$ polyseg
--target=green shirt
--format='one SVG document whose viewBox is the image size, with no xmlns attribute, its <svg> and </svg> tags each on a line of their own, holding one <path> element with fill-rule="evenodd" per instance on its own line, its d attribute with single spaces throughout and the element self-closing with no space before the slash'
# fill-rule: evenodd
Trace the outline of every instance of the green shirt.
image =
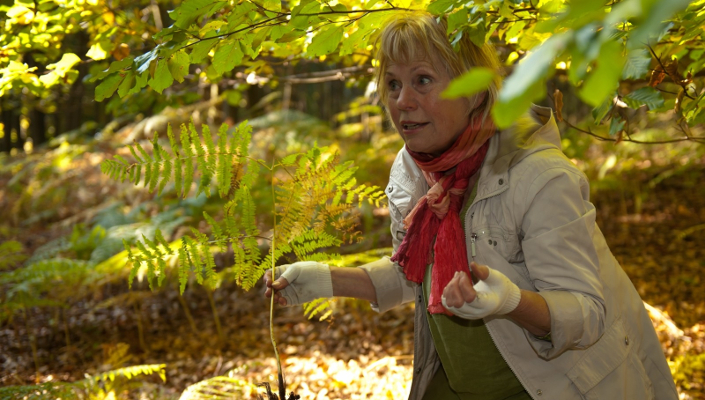
<svg viewBox="0 0 705 400">
<path fill-rule="evenodd" d="M 531 399 L 497 349 L 485 325 L 483 320 L 469 320 L 454 316 L 448 316 L 444 314 L 431 314 L 426 312 L 435 347 L 442 364 L 426 391 L 424 399 L 444 400 L 448 399 L 459 400 L 518 400 Z M 432 265 L 428 265 L 422 287 L 427 305 L 430 293 Z M 476 194 L 476 185 L 461 214 L 461 223 Z"/>
</svg>

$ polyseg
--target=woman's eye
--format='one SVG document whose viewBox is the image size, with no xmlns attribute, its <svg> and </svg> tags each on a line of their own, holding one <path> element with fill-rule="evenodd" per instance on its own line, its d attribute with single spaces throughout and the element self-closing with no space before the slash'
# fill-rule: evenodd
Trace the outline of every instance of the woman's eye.
<svg viewBox="0 0 705 400">
<path fill-rule="evenodd" d="M 388 83 L 388 85 L 389 89 L 393 91 L 398 90 L 400 86 L 398 82 L 395 80 L 393 80 Z"/>
<path fill-rule="evenodd" d="M 425 85 L 431 83 L 431 78 L 427 76 L 420 76 L 418 80 L 420 84 Z"/>
</svg>

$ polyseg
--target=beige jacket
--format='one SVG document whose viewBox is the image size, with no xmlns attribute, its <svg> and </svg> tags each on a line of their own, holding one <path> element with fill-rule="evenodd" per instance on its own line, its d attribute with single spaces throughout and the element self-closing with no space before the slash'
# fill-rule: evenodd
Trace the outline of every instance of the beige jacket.
<svg viewBox="0 0 705 400">
<path fill-rule="evenodd" d="M 595 208 L 589 201 L 589 185 L 586 177 L 561 152 L 559 132 L 549 109 L 534 107 L 532 112 L 510 129 L 500 132 L 491 138 L 489 150 L 480 172 L 477 195 L 466 215 L 464 227 L 468 241 L 468 258 L 501 271 L 522 289 L 538 292 L 544 297 L 550 310 L 552 342 L 539 340 L 504 315 L 485 318 L 487 328 L 501 354 L 533 399 L 665 400 L 678 398 L 673 379 L 648 315 L 636 290 L 610 251 L 595 221 Z M 378 302 L 372 306 L 379 312 L 416 300 L 414 370 L 410 399 L 421 399 L 430 380 L 440 364 L 427 323 L 420 285 L 407 281 L 397 265 L 385 258 L 364 267 L 375 286 Z M 391 227 L 395 252 L 405 234 L 401 220 L 428 188 L 422 174 L 408 153 L 402 148 L 393 164 L 387 189 L 392 223 Z M 475 241 L 475 257 L 471 253 L 471 241 Z"/>
</svg>

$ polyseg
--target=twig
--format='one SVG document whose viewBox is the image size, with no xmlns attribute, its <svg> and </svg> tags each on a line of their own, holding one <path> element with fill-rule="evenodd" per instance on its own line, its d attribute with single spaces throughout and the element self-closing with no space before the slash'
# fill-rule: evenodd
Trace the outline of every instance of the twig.
<svg viewBox="0 0 705 400">
<path fill-rule="evenodd" d="M 622 142 L 630 142 L 638 144 L 661 144 L 674 143 L 686 141 L 692 141 L 698 143 L 705 143 L 705 137 L 698 137 L 688 136 L 685 138 L 668 140 L 656 141 L 643 141 L 629 138 L 625 139 L 622 139 Z M 607 137 L 601 136 L 590 131 L 575 126 L 571 124 L 565 119 L 563 121 L 568 127 L 583 133 L 585 133 L 601 141 L 607 141 L 616 142 L 618 139 Z"/>
</svg>

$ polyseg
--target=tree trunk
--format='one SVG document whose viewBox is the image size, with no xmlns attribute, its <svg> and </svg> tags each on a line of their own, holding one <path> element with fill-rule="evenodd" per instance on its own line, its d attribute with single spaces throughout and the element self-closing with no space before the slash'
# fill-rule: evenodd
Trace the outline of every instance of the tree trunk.
<svg viewBox="0 0 705 400">
<path fill-rule="evenodd" d="M 46 131 L 46 114 L 37 108 L 35 107 L 30 113 L 30 124 L 29 135 L 32 139 L 32 143 L 34 148 L 35 148 L 45 143 L 47 138 Z"/>
<path fill-rule="evenodd" d="M 3 127 L 3 137 L 0 143 L 0 153 L 5 152 L 9 153 L 12 147 L 11 135 L 12 131 L 12 110 L 7 107 L 4 103 L 2 107 L 1 115 Z"/>
</svg>

